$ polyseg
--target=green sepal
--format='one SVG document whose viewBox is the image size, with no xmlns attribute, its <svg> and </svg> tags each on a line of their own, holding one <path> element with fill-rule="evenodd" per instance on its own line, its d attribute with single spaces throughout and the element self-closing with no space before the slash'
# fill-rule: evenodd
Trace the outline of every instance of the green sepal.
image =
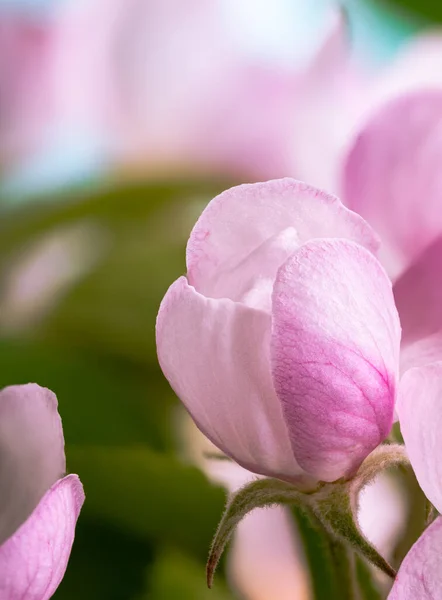
<svg viewBox="0 0 442 600">
<path fill-rule="evenodd" d="M 349 544 L 362 556 L 390 577 L 393 578 L 397 575 L 395 570 L 379 553 L 364 536 L 357 523 L 358 501 L 359 495 L 363 488 L 371 483 L 379 473 L 391 467 L 408 466 L 409 462 L 404 446 L 395 444 L 386 444 L 379 447 L 369 455 L 353 478 L 348 481 L 342 481 L 324 485 L 314 498 L 314 509 L 318 517 L 329 530 L 333 534 Z"/>
<path fill-rule="evenodd" d="M 275 479 L 259 479 L 245 486 L 232 496 L 227 505 L 214 537 L 208 559 L 206 571 L 208 588 L 212 587 L 214 575 L 217 566 L 224 550 L 234 530 L 239 523 L 248 513 L 257 508 L 269 507 L 273 505 L 289 505 L 306 506 L 309 502 L 309 495 L 298 490 L 291 484 Z"/>
<path fill-rule="evenodd" d="M 396 572 L 393 568 L 379 553 L 364 536 L 355 520 L 350 493 L 350 486 L 348 482 L 327 485 L 316 495 L 314 509 L 318 517 L 329 530 L 331 534 L 336 536 L 343 541 L 348 543 L 358 552 L 370 562 L 390 577 L 395 578 Z"/>
</svg>

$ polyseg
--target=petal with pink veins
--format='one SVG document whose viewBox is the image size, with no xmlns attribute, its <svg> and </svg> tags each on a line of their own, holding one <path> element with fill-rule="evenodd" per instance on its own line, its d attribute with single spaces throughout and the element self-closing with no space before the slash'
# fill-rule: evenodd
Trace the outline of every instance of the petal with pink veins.
<svg viewBox="0 0 442 600">
<path fill-rule="evenodd" d="M 49 390 L 34 384 L 5 387 L 0 393 L 0 490 L 0 544 L 10 537 L 25 520 L 30 516 L 45 493 L 65 473 L 66 467 L 65 463 L 64 442 L 61 421 L 58 413 L 56 396 Z"/>
<path fill-rule="evenodd" d="M 280 269 L 275 283 L 273 297 L 272 365 L 275 387 L 282 404 L 295 457 L 304 470 L 319 479 L 330 481 L 354 473 L 364 459 L 387 435 L 392 425 L 398 366 L 400 327 L 389 278 L 376 258 L 364 248 L 348 240 L 314 240 L 301 247 Z"/>
<path fill-rule="evenodd" d="M 375 252 L 378 247 L 378 240 L 376 235 L 362 218 L 344 207 L 338 198 L 290 178 L 261 183 L 240 185 L 224 192 L 211 201 L 203 212 L 192 231 L 187 247 L 187 262 L 189 283 L 202 293 L 210 297 L 221 272 L 233 270 L 264 242 L 289 227 L 294 228 L 301 244 L 313 238 L 341 237 L 353 240 Z"/>
<path fill-rule="evenodd" d="M 265 241 L 242 261 L 229 271 L 224 271 L 220 273 L 212 288 L 211 293 L 211 298 L 228 298 L 270 312 L 271 308 L 271 297 L 273 289 L 273 284 L 278 270 L 281 265 L 299 246 L 299 238 L 294 228 L 288 227 Z"/>
<path fill-rule="evenodd" d="M 183 402 L 201 431 L 220 449 L 250 471 L 291 480 L 303 472 L 294 458 L 281 408 L 272 383 L 269 357 L 271 318 L 269 314 L 226 299 L 209 299 L 200 294 L 182 277 L 171 286 L 162 302 L 157 321 L 157 346 L 160 365 L 171 386 Z"/>
<path fill-rule="evenodd" d="M 442 582 L 442 518 L 438 517 L 426 530 L 410 550 L 402 563 L 389 596 L 387 600 L 437 600 L 441 598 Z"/>
<path fill-rule="evenodd" d="M 45 495 L 27 521 L 19 528 L 17 532 L 0 547 L 0 597 L 5 600 L 48 600 L 54 593 L 64 576 L 74 539 L 76 522 L 84 500 L 84 494 L 82 484 L 76 475 L 69 475 L 54 484 Z"/>
</svg>

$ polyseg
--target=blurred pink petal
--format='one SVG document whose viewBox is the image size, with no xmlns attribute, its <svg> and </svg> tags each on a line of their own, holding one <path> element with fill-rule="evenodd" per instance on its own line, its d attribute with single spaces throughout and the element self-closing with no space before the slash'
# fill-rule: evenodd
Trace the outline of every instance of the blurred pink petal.
<svg viewBox="0 0 442 600">
<path fill-rule="evenodd" d="M 40 138 L 42 131 L 42 115 L 50 114 L 51 104 L 49 78 L 47 67 L 51 51 L 47 28 L 44 23 L 25 15 L 2 11 L 0 17 L 0 163 L 13 161 L 25 153 L 36 149 L 40 143 Z"/>
<path fill-rule="evenodd" d="M 0 446 L 1 452 L 0 475 L 0 486 L 3 492 L 0 496 L 0 544 L 10 537 L 24 521 L 28 518 L 50 486 L 62 476 L 66 470 L 62 426 L 58 413 L 56 396 L 49 390 L 34 384 L 7 387 L 0 392 Z"/>
<path fill-rule="evenodd" d="M 48 24 L 51 42 L 51 58 L 49 68 L 52 78 L 52 90 L 54 101 L 54 113 L 52 117 L 56 126 L 62 126 L 71 133 L 79 129 L 91 135 L 100 135 L 109 143 L 111 138 L 109 128 L 116 116 L 117 106 L 117 90 L 114 73 L 117 49 L 118 34 L 131 0 L 124 2 L 120 0 L 67 0 L 55 6 L 51 21 Z"/>
<path fill-rule="evenodd" d="M 379 263 L 371 253 L 353 242 L 341 240 L 318 240 L 304 244 L 279 270 L 273 292 L 272 366 L 276 391 L 282 403 L 294 454 L 303 469 L 321 480 L 332 481 L 355 472 L 364 459 L 388 434 L 392 425 L 398 370 L 400 326 L 389 279 Z"/>
<path fill-rule="evenodd" d="M 403 437 L 410 460 L 418 481 L 425 494 L 438 510 L 442 511 L 442 466 L 439 459 L 442 449 L 442 440 L 440 433 L 442 426 L 442 412 L 441 408 L 442 386 L 442 361 L 425 366 L 408 370 L 402 377 L 397 408 Z"/>
<path fill-rule="evenodd" d="M 438 89 L 442 90 L 442 31 L 436 31 L 417 36 L 402 49 L 394 60 L 383 68 L 373 69 L 368 62 L 355 57 L 351 47 L 351 35 L 347 30 L 346 20 L 342 12 L 337 12 L 328 35 L 316 56 L 300 76 L 297 75 L 291 123 L 291 173 L 298 178 L 338 194 L 342 195 L 341 175 L 349 152 L 354 152 L 353 147 L 360 133 L 370 126 L 372 119 L 391 102 L 396 101 L 408 93 Z M 399 121 L 392 118 L 391 128 Z M 383 204 L 374 198 L 376 205 Z"/>
<path fill-rule="evenodd" d="M 389 473 L 380 473 L 373 482 L 362 490 L 359 498 L 358 523 L 362 531 L 367 538 L 387 560 L 391 559 L 400 535 L 404 531 L 408 516 L 408 500 L 401 486 Z"/>
<path fill-rule="evenodd" d="M 377 104 L 396 98 L 409 92 L 434 88 L 442 89 L 442 28 L 422 33 L 411 38 L 401 49 L 395 57 L 385 68 L 374 83 L 374 97 Z"/>
<path fill-rule="evenodd" d="M 415 366 L 419 366 L 442 359 L 442 280 L 440 274 L 442 251 L 442 237 L 439 237 L 429 246 L 395 283 L 394 292 L 396 304 L 400 317 L 402 329 L 401 366 L 403 370 Z"/>
<path fill-rule="evenodd" d="M 440 199 L 442 192 L 442 178 L 439 164 L 442 151 L 442 91 L 432 90 L 415 93 L 401 97 L 382 108 L 367 124 L 358 137 L 347 159 L 344 174 L 344 200 L 349 207 L 363 216 L 380 235 L 383 243 L 380 256 L 394 279 L 442 232 L 442 212 L 440 208 Z"/>
<path fill-rule="evenodd" d="M 266 241 L 290 227 L 294 229 L 300 244 L 312 238 L 337 237 L 352 239 L 374 252 L 377 250 L 378 242 L 376 235 L 359 216 L 345 208 L 337 198 L 293 179 L 286 178 L 263 183 L 242 185 L 227 190 L 210 202 L 198 220 L 191 234 L 187 247 L 187 264 L 189 281 L 199 292 L 211 296 L 218 280 L 223 279 L 226 273 L 242 267 L 244 261 Z M 256 259 L 253 266 L 256 270 L 261 268 Z"/>
<path fill-rule="evenodd" d="M 280 600 L 305 600 L 311 597 L 307 569 L 303 559 L 303 552 L 298 539 L 290 513 L 285 507 L 279 506 L 265 509 L 259 509 L 249 513 L 237 527 L 228 559 L 228 572 L 233 585 L 247 600 L 267 600 L 274 598 Z"/>
<path fill-rule="evenodd" d="M 361 116 L 367 107 L 367 96 L 371 88 L 371 81 L 364 66 L 357 64 L 352 56 L 350 36 L 344 11 L 337 11 L 331 24 L 329 32 L 317 54 L 297 78 L 297 84 L 293 102 L 293 109 L 289 125 L 291 133 L 290 153 L 291 157 L 291 173 L 300 179 L 335 193 L 340 192 L 339 177 L 346 150 L 357 130 Z"/>
<path fill-rule="evenodd" d="M 76 475 L 69 475 L 54 484 L 44 496 L 29 518 L 24 522 L 15 534 L 0 546 L 0 597 L 4 600 L 49 600 L 59 585 L 64 575 L 74 539 L 75 527 L 84 499 L 83 486 Z"/>
<path fill-rule="evenodd" d="M 254 177 L 284 176 L 290 167 L 288 159 L 289 133 L 287 126 L 292 110 L 295 82 L 292 71 L 265 67 L 254 63 L 239 50 L 224 18 L 221 2 L 198 0 L 156 0 L 148 2 L 138 0 L 131 3 L 126 13 L 120 42 L 126 52 L 115 68 L 121 106 L 120 136 L 116 138 L 117 152 L 130 168 L 136 162 L 151 174 L 169 170 L 213 171 L 237 174 L 247 173 Z"/>
<path fill-rule="evenodd" d="M 0 122 L 0 159 L 13 164 L 29 156 L 35 156 L 59 139 L 85 135 L 90 139 L 100 138 L 109 145 L 112 138 L 110 129 L 117 115 L 117 93 L 114 78 L 114 46 L 126 4 L 119 0 L 67 0 L 54 6 L 51 12 L 28 16 L 24 12 L 0 11 L 0 83 L 2 107 Z"/>
<path fill-rule="evenodd" d="M 270 315 L 227 299 L 212 300 L 201 295 L 182 277 L 171 286 L 161 305 L 157 322 L 157 341 L 159 362 L 172 387 L 188 409 L 201 431 L 217 446 L 243 466 L 255 472 L 291 478 L 302 473 L 293 456 L 280 404 L 273 389 L 269 358 Z"/>
<path fill-rule="evenodd" d="M 442 582 L 442 518 L 438 517 L 427 529 L 413 546 L 402 563 L 392 589 L 387 600 L 437 600 L 441 598 Z"/>
</svg>

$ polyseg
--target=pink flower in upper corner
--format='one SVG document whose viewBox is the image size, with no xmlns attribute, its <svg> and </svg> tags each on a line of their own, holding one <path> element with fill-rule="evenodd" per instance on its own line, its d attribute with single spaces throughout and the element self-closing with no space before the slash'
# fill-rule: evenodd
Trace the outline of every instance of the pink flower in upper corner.
<svg viewBox="0 0 442 600">
<path fill-rule="evenodd" d="M 206 208 L 191 233 L 187 248 L 187 277 L 181 277 L 171 286 L 161 305 L 157 322 L 157 343 L 160 366 L 199 427 L 215 445 L 250 471 L 291 481 L 333 480 L 353 474 L 367 455 L 388 435 L 392 422 L 398 374 L 400 327 L 389 278 L 372 252 L 377 251 L 377 238 L 362 218 L 345 208 L 337 198 L 293 180 L 287 179 L 232 188 L 214 199 Z"/>
<path fill-rule="evenodd" d="M 382 67 L 372 67 L 369 56 L 355 56 L 352 51 L 347 20 L 338 12 L 324 44 L 297 84 L 291 120 L 288 125 L 291 130 L 291 175 L 338 194 L 347 204 L 345 175 L 342 182 L 342 170 L 349 172 L 359 160 L 354 156 L 349 164 L 349 156 L 365 154 L 368 165 L 364 171 L 374 173 L 374 164 L 385 173 L 391 167 L 392 141 L 396 131 L 396 146 L 403 158 L 410 149 L 408 178 L 414 176 L 416 165 L 420 170 L 425 163 L 415 163 L 414 158 L 421 149 L 423 140 L 419 140 L 418 128 L 423 132 L 426 123 L 419 124 L 418 117 L 414 116 L 415 125 L 407 136 L 407 111 L 401 100 L 411 94 L 425 93 L 431 90 L 442 90 L 442 29 L 414 37 L 402 48 L 394 60 Z M 387 219 L 396 213 L 386 206 L 385 199 L 394 184 L 387 185 L 375 175 L 368 187 L 378 186 L 380 194 L 372 199 L 375 206 L 386 211 Z M 388 149 L 384 145 L 381 133 L 384 126 Z M 414 142 L 402 143 L 410 138 Z M 347 199 L 353 203 L 354 197 Z"/>
<path fill-rule="evenodd" d="M 97 137 L 105 147 L 110 145 L 112 126 L 115 122 L 117 97 L 113 58 L 126 3 L 119 0 L 66 0 L 47 11 L 32 15 L 12 8 L 0 9 L 0 100 L 2 108 L 0 115 L 0 162 L 12 168 L 58 142 L 63 138 L 75 141 L 82 137 L 96 141 Z"/>
<path fill-rule="evenodd" d="M 412 465 L 421 488 L 438 511 L 442 513 L 442 471 L 440 459 L 442 445 L 440 432 L 442 427 L 442 362 L 436 362 L 429 365 L 414 368 L 405 373 L 401 383 L 399 400 L 397 408 L 405 444 Z M 438 517 L 425 531 L 406 556 L 399 570 L 398 574 L 388 600 L 436 600 L 442 598 L 442 518 Z"/>
<path fill-rule="evenodd" d="M 120 44 L 125 51 L 115 70 L 120 106 L 120 127 L 114 140 L 118 158 L 128 169 L 141 168 L 144 176 L 175 172 L 218 173 L 263 178 L 282 176 L 290 170 L 290 132 L 288 126 L 291 120 L 296 89 L 296 69 L 262 65 L 239 48 L 226 21 L 222 2 L 199 0 L 134 0 L 125 3 L 126 12 L 120 33 Z"/>
<path fill-rule="evenodd" d="M 403 331 L 401 370 L 442 359 L 442 278 L 439 273 L 442 253 L 442 172 L 440 168 L 442 157 L 442 88 L 410 93 L 388 103 L 373 116 L 362 130 L 348 155 L 343 173 L 343 199 L 347 206 L 360 214 L 376 229 L 382 240 L 380 258 L 394 281 L 394 293 Z"/>
<path fill-rule="evenodd" d="M 76 521 L 84 500 L 83 488 L 77 475 L 63 476 L 65 469 L 64 443 L 61 422 L 57 409 L 57 400 L 52 392 L 35 384 L 7 387 L 0 392 L 0 487 L 8 492 L 0 495 L 0 597 L 5 600 L 48 600 L 54 593 L 63 578 L 74 538 Z"/>
</svg>

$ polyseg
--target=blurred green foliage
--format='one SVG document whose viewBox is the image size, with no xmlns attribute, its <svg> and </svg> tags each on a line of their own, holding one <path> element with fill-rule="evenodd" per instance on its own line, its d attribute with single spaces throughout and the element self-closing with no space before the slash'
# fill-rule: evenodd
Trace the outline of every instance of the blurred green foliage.
<svg viewBox="0 0 442 600">
<path fill-rule="evenodd" d="M 150 587 L 150 592 L 148 592 L 139 600 L 149 600 L 154 597 L 157 600 L 168 600 L 171 598 L 176 598 L 182 600 L 227 600 L 232 597 L 222 583 L 218 583 L 213 590 L 209 590 L 206 585 L 204 578 L 201 578 L 200 565 L 188 556 L 173 550 L 167 550 L 159 556 L 151 572 L 148 573 L 149 579 L 146 587 Z"/>
<path fill-rule="evenodd" d="M 375 4 L 384 5 L 388 7 L 393 7 L 405 10 L 411 16 L 417 16 L 423 18 L 429 22 L 442 22 L 442 4 L 437 0 L 378 0 Z"/>
<path fill-rule="evenodd" d="M 77 280 L 51 309 L 34 322 L 17 328 L 4 327 L 0 337 L 0 386 L 35 381 L 56 391 L 63 420 L 69 471 L 80 473 L 87 497 L 78 525 L 76 540 L 66 578 L 55 595 L 56 600 L 69 600 L 80 597 L 86 600 L 154 600 L 210 598 L 205 582 L 204 564 L 211 539 L 224 506 L 226 492 L 210 484 L 198 468 L 183 463 L 178 455 L 174 425 L 176 400 L 157 364 L 154 334 L 155 320 L 160 300 L 173 280 L 185 271 L 185 245 L 190 229 L 206 201 L 227 186 L 225 182 L 186 182 L 116 185 L 73 192 L 63 197 L 44 199 L 14 210 L 5 202 L 0 227 L 0 307 L 9 275 L 35 243 L 75 225 L 92 224 L 107 239 L 99 260 Z M 220 575 L 216 591 L 209 594 L 213 600 L 230 599 Z"/>
</svg>

